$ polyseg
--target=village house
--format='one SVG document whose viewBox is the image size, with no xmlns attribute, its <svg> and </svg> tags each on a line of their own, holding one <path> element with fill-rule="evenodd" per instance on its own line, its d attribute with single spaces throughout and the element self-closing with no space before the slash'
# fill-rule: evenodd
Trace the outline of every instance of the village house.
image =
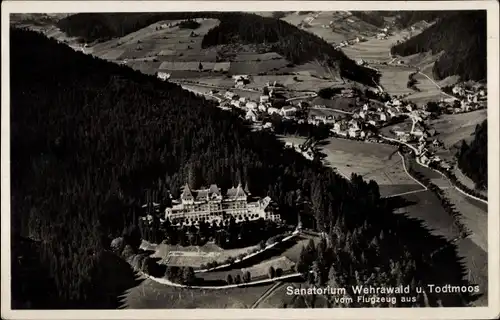
<svg viewBox="0 0 500 320">
<path fill-rule="evenodd" d="M 378 40 L 382 40 L 387 39 L 387 34 L 385 33 L 378 33 L 376 37 L 377 37 Z"/>
<path fill-rule="evenodd" d="M 292 117 L 296 114 L 297 110 L 297 108 L 292 106 L 285 106 L 281 108 L 281 112 L 280 112 L 282 116 L 287 117 Z"/>
<path fill-rule="evenodd" d="M 257 122 L 257 115 L 254 110 L 248 110 L 245 116 L 245 119 L 248 120 L 249 120 L 253 122 Z"/>
<path fill-rule="evenodd" d="M 235 107 L 240 108 L 241 106 L 241 102 L 238 100 L 232 100 L 230 104 Z"/>
<path fill-rule="evenodd" d="M 245 107 L 249 110 L 257 110 L 258 106 L 256 102 L 250 101 L 246 103 Z"/>
<path fill-rule="evenodd" d="M 442 146 L 442 142 L 436 139 L 434 139 L 432 143 L 433 146 L 436 147 L 440 147 Z"/>
<path fill-rule="evenodd" d="M 380 119 L 380 121 L 385 121 L 383 122 L 387 121 L 387 117 L 386 113 L 382 112 L 379 113 Z"/>
<path fill-rule="evenodd" d="M 387 109 L 386 110 L 390 117 L 393 117 L 397 116 L 397 113 L 392 109 L 389 108 Z"/>
<path fill-rule="evenodd" d="M 452 93 L 456 95 L 461 96 L 465 95 L 465 89 L 462 87 L 457 85 L 452 88 Z"/>
<path fill-rule="evenodd" d="M 272 107 L 269 107 L 267 110 L 268 114 L 272 115 L 273 114 L 275 113 L 278 114 L 280 113 L 280 110 L 276 108 Z"/>
<path fill-rule="evenodd" d="M 258 110 L 262 112 L 267 112 L 268 106 L 267 106 L 264 104 L 260 103 L 258 107 Z"/>
<path fill-rule="evenodd" d="M 264 122 L 263 129 L 271 129 L 272 131 L 273 127 L 273 126 L 271 122 L 266 122 L 265 124 Z"/>
<path fill-rule="evenodd" d="M 268 103 L 270 100 L 270 96 L 266 95 L 264 95 L 260 96 L 260 100 L 259 98 L 260 103 Z"/>
<path fill-rule="evenodd" d="M 241 80 L 248 81 L 250 80 L 250 76 L 248 75 L 233 75 L 232 78 L 235 82 Z"/>
<path fill-rule="evenodd" d="M 159 72 L 158 71 L 157 76 L 160 80 L 165 81 L 169 79 L 170 79 L 171 75 L 170 73 L 163 72 Z"/>
<path fill-rule="evenodd" d="M 240 184 L 236 187 L 229 188 L 224 196 L 219 187 L 214 184 L 205 189 L 193 190 L 187 184 L 183 187 L 179 203 L 175 204 L 171 207 L 165 210 L 165 220 L 169 220 L 174 225 L 184 224 L 189 225 L 196 225 L 202 222 L 212 223 L 214 221 L 220 222 L 231 217 L 235 219 L 237 223 L 247 220 L 256 220 L 262 218 L 266 220 L 276 221 L 280 221 L 279 215 L 272 211 L 270 206 L 271 200 L 270 196 L 253 202 L 248 202 L 248 196 Z"/>
<path fill-rule="evenodd" d="M 228 91 L 227 91 L 224 96 L 227 99 L 232 100 L 237 98 L 237 95 L 235 93 Z"/>
<path fill-rule="evenodd" d="M 246 97 L 240 97 L 239 100 L 242 104 L 246 103 L 247 102 L 246 99 L 247 101 Z"/>
</svg>

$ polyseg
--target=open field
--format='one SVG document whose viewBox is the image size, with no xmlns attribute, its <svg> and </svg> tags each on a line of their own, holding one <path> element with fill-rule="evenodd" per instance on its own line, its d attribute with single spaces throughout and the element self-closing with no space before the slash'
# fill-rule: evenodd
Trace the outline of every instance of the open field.
<svg viewBox="0 0 500 320">
<path fill-rule="evenodd" d="M 443 94 L 439 88 L 430 79 L 419 73 L 413 76 L 417 82 L 416 87 L 422 92 L 417 92 L 410 95 L 406 99 L 410 100 L 419 106 L 423 106 L 426 103 L 430 101 L 440 101 L 438 100 L 449 98 L 447 95 Z"/>
<path fill-rule="evenodd" d="M 375 180 L 379 185 L 381 195 L 385 197 L 401 193 L 417 191 L 424 189 L 409 176 L 404 171 L 401 157 L 397 154 L 397 150 L 394 146 L 367 143 L 363 142 L 344 139 L 331 138 L 327 140 L 328 144 L 322 147 L 322 152 L 326 154 L 325 164 L 335 168 L 338 172 L 348 178 L 354 173 L 362 175 L 365 180 Z M 287 137 L 282 140 L 296 144 L 304 143 L 305 139 L 297 137 Z"/>
<path fill-rule="evenodd" d="M 336 97 L 332 99 L 326 99 L 319 97 L 315 97 L 311 102 L 312 105 L 318 105 L 333 109 L 340 110 L 348 112 L 352 112 L 356 105 L 356 98 Z"/>
<path fill-rule="evenodd" d="M 488 205 L 467 197 L 454 188 L 450 188 L 445 190 L 444 189 L 445 195 L 462 215 L 464 224 L 472 231 L 471 240 L 486 252 L 488 251 L 488 237 L 487 233 L 488 229 Z"/>
<path fill-rule="evenodd" d="M 369 39 L 368 41 L 362 42 L 346 47 L 342 48 L 342 51 L 350 58 L 356 60 L 362 59 L 368 63 L 372 62 L 376 62 L 380 63 L 385 62 L 390 62 L 392 59 L 390 53 L 390 47 L 395 42 L 391 39 L 386 39 L 382 40 L 376 39 Z"/>
<path fill-rule="evenodd" d="M 353 39 L 358 36 L 371 36 L 377 32 L 377 28 L 351 15 L 351 13 L 338 11 L 334 12 L 316 12 L 305 14 L 292 13 L 281 19 L 293 25 L 298 25 L 305 21 L 310 21 L 309 23 L 305 23 L 304 29 L 322 38 L 329 43 L 338 43 L 345 40 Z"/>
<path fill-rule="evenodd" d="M 479 284 L 482 296 L 474 302 L 474 305 L 483 306 L 487 303 L 488 279 L 488 252 L 481 247 L 485 244 L 481 242 L 485 240 L 487 227 L 484 219 L 481 219 L 480 214 L 477 209 L 463 203 L 469 201 L 469 199 L 464 199 L 462 194 L 452 188 L 447 188 L 445 193 L 453 203 L 459 203 L 458 197 L 462 197 L 462 203 L 456 208 L 464 217 L 461 221 L 470 229 L 485 230 L 477 233 L 473 230 L 473 235 L 464 239 L 459 239 L 458 229 L 454 225 L 453 218 L 445 212 L 436 196 L 430 191 L 426 191 L 402 196 L 413 204 L 407 207 L 398 210 L 395 212 L 407 214 L 409 217 L 420 219 L 433 235 L 441 236 L 449 241 L 453 241 L 457 248 L 457 252 L 465 271 L 464 277 L 473 284 Z"/>
<path fill-rule="evenodd" d="M 129 290 L 125 295 L 123 301 L 123 307 L 131 309 L 175 309 L 206 308 L 222 309 L 229 308 L 248 308 L 264 293 L 274 284 L 271 284 L 241 288 L 233 288 L 224 290 L 196 289 L 188 289 L 173 287 L 155 282 L 149 279 L 145 279 L 140 285 Z"/>
<path fill-rule="evenodd" d="M 299 261 L 300 254 L 303 247 L 307 246 L 308 242 L 312 239 L 314 240 L 315 244 L 318 244 L 320 239 L 317 237 L 308 236 L 301 239 L 292 247 L 283 252 L 281 256 L 287 258 L 295 263 Z"/>
<path fill-rule="evenodd" d="M 316 63 L 306 63 L 302 65 L 294 65 L 274 52 L 256 53 L 254 48 L 243 44 L 237 53 L 227 61 L 217 62 L 219 47 L 201 48 L 203 36 L 220 22 L 214 19 L 197 19 L 201 25 L 197 30 L 183 29 L 173 26 L 177 21 L 160 21 L 118 39 L 113 39 L 85 49 L 87 52 L 110 61 L 124 63 L 132 68 L 148 74 L 154 74 L 159 71 L 171 73 L 171 79 L 195 79 L 202 83 L 233 86 L 235 82 L 226 75 L 247 74 L 253 75 L 257 78 L 248 87 L 262 89 L 266 82 L 278 81 L 286 85 L 289 89 L 298 91 L 305 90 L 315 90 L 338 84 L 339 78 L 334 81 L 322 79 L 332 77 L 325 69 Z M 283 77 L 275 74 L 291 74 Z M 201 73 L 199 67 L 201 62 L 202 68 Z M 257 76 L 264 73 L 268 75 Z"/>
<path fill-rule="evenodd" d="M 242 248 L 224 250 L 216 245 L 211 243 L 205 245 L 200 247 L 196 246 L 183 247 L 179 245 L 174 245 L 176 246 L 166 244 L 152 245 L 151 246 L 145 245 L 144 248 L 156 251 L 150 256 L 161 258 L 160 263 L 163 263 L 174 266 L 191 266 L 198 269 L 202 264 L 206 264 L 213 261 L 223 262 L 230 257 L 236 257 L 241 254 L 245 254 L 258 247 L 254 246 Z"/>
<path fill-rule="evenodd" d="M 485 109 L 475 111 L 466 113 L 450 115 L 443 115 L 438 119 L 430 121 L 430 126 L 436 129 L 439 139 L 443 141 L 445 147 L 449 148 L 462 140 L 470 141 L 473 137 L 472 135 L 476 126 L 484 121 L 487 116 L 487 110 Z"/>
<path fill-rule="evenodd" d="M 326 160 L 331 166 L 336 167 L 338 171 L 349 177 L 354 173 L 362 175 L 365 180 L 374 180 L 380 185 L 380 191 L 382 196 L 388 196 L 393 194 L 420 190 L 422 187 L 418 184 L 405 173 L 400 156 L 396 152 L 397 148 L 386 145 L 373 144 L 349 140 L 333 138 L 329 140 L 329 144 L 324 147 L 323 151 L 327 156 Z"/>
<path fill-rule="evenodd" d="M 313 116 L 311 115 L 318 116 L 334 116 L 340 118 L 345 118 L 347 115 L 344 113 L 339 112 L 329 109 L 324 108 L 322 109 L 316 109 L 313 108 L 309 109 L 309 116 Z"/>
<path fill-rule="evenodd" d="M 393 66 L 380 66 L 376 68 L 378 68 L 381 73 L 380 83 L 384 90 L 388 92 L 391 96 L 397 96 L 405 94 L 409 94 L 415 92 L 411 89 L 407 88 L 407 83 L 409 79 L 409 75 L 415 70 L 409 68 Z"/>
</svg>

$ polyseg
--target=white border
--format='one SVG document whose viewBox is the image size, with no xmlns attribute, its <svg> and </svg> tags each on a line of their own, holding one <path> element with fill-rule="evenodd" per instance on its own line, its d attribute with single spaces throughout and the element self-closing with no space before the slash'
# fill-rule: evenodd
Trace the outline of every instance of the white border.
<svg viewBox="0 0 500 320">
<path fill-rule="evenodd" d="M 486 1 L 413 1 L 409 2 L 399 1 L 374 2 L 349 1 L 169 1 L 8 1 L 2 2 L 2 76 L 1 155 L 1 238 L 4 249 L 1 253 L 1 317 L 8 319 L 167 319 L 312 319 L 368 319 L 372 318 L 387 319 L 415 318 L 420 319 L 496 319 L 500 313 L 499 274 L 499 191 L 499 99 L 499 5 L 497 1 Z M 489 176 L 488 264 L 489 268 L 488 283 L 489 307 L 463 308 L 379 309 L 258 309 L 253 310 L 237 309 L 220 310 L 214 309 L 127 310 L 91 311 L 87 310 L 29 311 L 10 311 L 10 201 L 10 190 L 9 89 L 9 13 L 102 12 L 214 11 L 305 11 L 372 10 L 474 10 L 477 9 L 488 10 L 487 17 L 488 41 L 488 130 L 489 144 L 488 148 Z"/>
</svg>

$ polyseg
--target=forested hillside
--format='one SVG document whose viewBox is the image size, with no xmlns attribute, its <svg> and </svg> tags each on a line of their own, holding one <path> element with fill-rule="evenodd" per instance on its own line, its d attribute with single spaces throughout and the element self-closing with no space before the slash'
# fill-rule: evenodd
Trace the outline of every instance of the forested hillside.
<svg viewBox="0 0 500 320">
<path fill-rule="evenodd" d="M 391 53 L 404 56 L 431 51 L 434 54 L 444 51 L 444 53 L 435 63 L 433 67 L 433 76 L 437 79 L 442 79 L 449 76 L 458 75 L 464 80 L 481 80 L 486 78 L 487 71 L 486 54 L 486 11 L 464 11 L 462 12 L 448 12 L 439 18 L 436 23 L 419 34 L 402 43 L 398 44 L 391 48 Z"/>
<path fill-rule="evenodd" d="M 220 16 L 221 23 L 209 31 L 203 38 L 202 46 L 205 47 L 221 44 L 232 44 L 241 43 L 264 44 L 268 45 L 270 50 L 278 52 L 293 63 L 300 64 L 311 61 L 327 62 L 331 66 L 335 67 L 342 77 L 363 83 L 373 85 L 373 81 L 378 81 L 379 75 L 374 70 L 358 66 L 354 61 L 350 59 L 341 51 L 335 49 L 323 39 L 313 34 L 297 28 L 282 20 L 243 13 L 228 13 Z"/>
<path fill-rule="evenodd" d="M 187 13 L 116 13 L 112 14 L 96 13 L 86 13 L 74 15 L 60 21 L 58 26 L 69 35 L 79 37 L 87 41 L 102 40 L 123 36 L 160 20 L 170 19 L 215 18 L 221 21 L 219 25 L 208 32 L 203 39 L 202 46 L 207 47 L 222 44 L 261 44 L 271 51 L 278 52 L 293 63 L 300 64 L 312 61 L 326 62 L 343 77 L 372 86 L 374 82 L 378 82 L 379 76 L 374 70 L 359 66 L 342 52 L 335 49 L 325 41 L 317 36 L 291 25 L 284 21 L 271 17 L 263 17 L 255 14 L 235 12 L 193 12 Z"/>
<path fill-rule="evenodd" d="M 350 11 L 352 15 L 358 18 L 363 21 L 368 23 L 376 27 L 382 28 L 385 26 L 386 22 L 384 18 L 387 14 L 388 16 L 389 12 L 387 12 L 365 11 Z"/>
<path fill-rule="evenodd" d="M 453 12 L 449 11 L 401 11 L 397 13 L 395 22 L 398 27 L 403 28 L 407 28 L 418 22 L 423 21 L 430 22 L 434 21 L 439 18 L 443 17 Z"/>
<path fill-rule="evenodd" d="M 310 162 L 291 150 L 287 150 L 271 133 L 251 132 L 236 115 L 218 109 L 210 102 L 171 84 L 133 70 L 86 55 L 33 32 L 12 29 L 11 34 L 11 174 L 12 268 L 19 268 L 21 256 L 34 260 L 12 276 L 13 306 L 20 308 L 117 308 L 115 299 L 124 286 L 134 286 L 133 275 L 107 252 L 111 238 L 119 236 L 124 228 L 135 226 L 145 190 L 153 189 L 164 195 L 169 190 L 176 193 L 187 180 L 195 186 L 214 182 L 225 188 L 242 181 L 254 195 L 269 195 L 277 204 L 284 219 L 290 223 L 296 222 L 297 213 L 305 204 L 319 229 L 327 233 L 330 245 L 317 249 L 322 253 L 312 259 L 320 282 L 342 287 L 369 282 L 378 285 L 463 284 L 462 273 L 454 247 L 432 237 L 416 223 L 392 212 L 395 203 L 380 198 L 377 184 L 355 175 L 348 181 L 319 163 Z M 427 302 L 422 298 L 404 305 L 438 305 L 463 305 L 469 297 L 457 294 L 428 294 Z M 21 245 L 21 236 L 35 242 L 35 248 Z M 45 282 L 32 281 L 35 274 Z M 438 255 L 432 253 L 442 247 L 446 248 Z"/>
<path fill-rule="evenodd" d="M 474 139 L 469 145 L 464 141 L 462 141 L 462 145 L 460 149 L 457 153 L 458 166 L 463 173 L 473 180 L 477 188 L 486 190 L 488 182 L 488 151 L 487 128 L 487 119 L 482 124 L 477 126 L 474 133 Z"/>
</svg>

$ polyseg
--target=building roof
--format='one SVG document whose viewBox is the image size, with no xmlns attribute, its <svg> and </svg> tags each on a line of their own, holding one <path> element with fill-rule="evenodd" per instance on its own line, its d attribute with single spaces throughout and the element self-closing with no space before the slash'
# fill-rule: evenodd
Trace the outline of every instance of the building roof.
<svg viewBox="0 0 500 320">
<path fill-rule="evenodd" d="M 188 184 L 186 182 L 186 184 L 183 188 L 181 196 L 181 199 L 194 198 L 191 190 Z"/>
<path fill-rule="evenodd" d="M 246 197 L 247 195 L 243 189 L 240 182 L 236 188 L 234 187 L 231 188 L 227 190 L 226 197 L 232 199 L 234 199 L 240 197 Z"/>
<path fill-rule="evenodd" d="M 210 195 L 214 195 L 213 194 L 217 195 L 221 195 L 221 194 L 220 190 L 216 184 L 212 184 L 211 186 L 210 184 L 209 191 Z"/>
</svg>

